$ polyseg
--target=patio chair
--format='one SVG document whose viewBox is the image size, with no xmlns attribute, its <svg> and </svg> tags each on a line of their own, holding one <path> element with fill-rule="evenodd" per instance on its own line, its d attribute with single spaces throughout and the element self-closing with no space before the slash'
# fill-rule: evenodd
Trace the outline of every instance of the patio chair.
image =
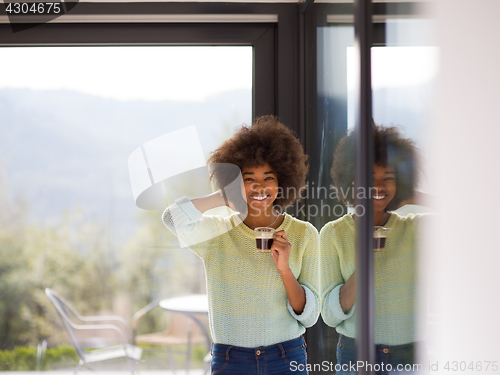
<svg viewBox="0 0 500 375">
<path fill-rule="evenodd" d="M 92 369 L 92 365 L 101 362 L 122 359 L 126 359 L 129 367 L 132 374 L 138 373 L 137 362 L 140 361 L 142 354 L 142 349 L 136 346 L 127 343 L 127 337 L 120 325 L 127 326 L 126 320 L 118 316 L 82 316 L 63 298 L 51 289 L 46 287 L 45 293 L 54 306 L 60 318 L 80 359 L 79 363 L 75 369 L 75 375 L 81 367 L 85 366 Z M 119 336 L 120 345 L 106 347 L 89 351 L 85 349 L 85 347 L 81 339 L 81 333 L 88 333 L 94 331 L 108 336 L 113 332 Z"/>
<path fill-rule="evenodd" d="M 133 330 L 133 342 L 137 344 L 164 347 L 169 361 L 171 370 L 176 374 L 176 368 L 173 354 L 182 354 L 186 356 L 186 361 L 185 370 L 188 375 L 191 363 L 192 345 L 202 344 L 206 345 L 206 337 L 191 317 L 185 314 L 176 312 L 168 312 L 168 327 L 162 332 L 152 333 L 137 335 L 138 325 L 140 319 L 150 311 L 159 305 L 160 299 L 149 304 L 134 314 L 132 326 Z M 150 349 L 150 351 L 161 352 L 165 352 L 158 350 Z"/>
</svg>

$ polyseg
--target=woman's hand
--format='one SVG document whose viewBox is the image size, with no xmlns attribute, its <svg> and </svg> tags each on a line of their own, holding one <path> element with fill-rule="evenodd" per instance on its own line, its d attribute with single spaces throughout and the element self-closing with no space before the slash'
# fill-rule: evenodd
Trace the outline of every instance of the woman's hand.
<svg viewBox="0 0 500 375">
<path fill-rule="evenodd" d="M 221 189 L 218 193 L 222 197 L 224 202 L 221 206 L 226 206 L 239 213 L 243 216 L 242 220 L 246 217 L 248 209 L 247 204 L 243 178 L 239 167 L 230 163 L 209 163 L 208 166 L 213 186 L 217 186 Z"/>
<path fill-rule="evenodd" d="M 287 239 L 286 232 L 283 230 L 275 232 L 274 239 L 271 249 L 272 256 L 279 274 L 290 271 L 288 262 L 291 249 L 292 245 Z"/>
<path fill-rule="evenodd" d="M 241 215 L 243 220 L 245 219 L 248 213 L 248 207 L 244 194 L 239 193 L 236 191 L 231 191 L 231 193 L 224 196 L 225 201 L 225 205 L 235 212 L 239 212 Z"/>
</svg>

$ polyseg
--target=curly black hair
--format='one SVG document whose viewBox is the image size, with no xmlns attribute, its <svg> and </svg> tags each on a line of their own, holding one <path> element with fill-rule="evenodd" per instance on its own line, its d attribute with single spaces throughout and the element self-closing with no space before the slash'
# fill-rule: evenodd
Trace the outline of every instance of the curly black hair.
<svg viewBox="0 0 500 375">
<path fill-rule="evenodd" d="M 215 164 L 229 163 L 238 166 L 240 171 L 246 167 L 255 167 L 269 164 L 277 175 L 278 182 L 281 192 L 273 204 L 283 209 L 300 199 L 300 192 L 306 185 L 306 178 L 308 171 L 308 157 L 305 153 L 300 142 L 290 129 L 283 124 L 274 116 L 263 116 L 256 119 L 251 126 L 244 125 L 236 131 L 234 135 L 217 149 L 211 153 L 208 163 Z M 212 171 L 216 186 L 221 189 L 234 180 L 234 176 L 229 175 L 225 172 L 216 169 Z"/>
<path fill-rule="evenodd" d="M 396 127 L 388 127 L 378 126 L 374 124 L 374 136 L 375 164 L 384 167 L 388 166 L 395 169 L 396 177 L 396 195 L 387 207 L 388 211 L 394 210 L 399 207 L 402 202 L 413 196 L 417 182 L 418 169 L 417 160 L 417 154 L 418 150 L 412 140 L 402 136 Z M 333 164 L 331 170 L 334 186 L 342 192 L 350 192 L 354 187 L 354 134 L 351 132 L 340 140 L 335 152 Z M 353 199 L 355 194 L 339 194 L 339 196 L 345 203 L 350 205 L 354 204 Z"/>
</svg>

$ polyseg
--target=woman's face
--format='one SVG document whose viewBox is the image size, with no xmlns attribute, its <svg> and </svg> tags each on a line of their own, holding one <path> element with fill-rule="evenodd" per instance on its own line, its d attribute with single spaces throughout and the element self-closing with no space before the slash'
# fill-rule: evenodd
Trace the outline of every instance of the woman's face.
<svg viewBox="0 0 500 375">
<path fill-rule="evenodd" d="M 385 167 L 377 165 L 374 165 L 373 174 L 374 179 L 373 184 L 374 189 L 372 190 L 372 194 L 374 209 L 375 212 L 385 211 L 388 205 L 396 195 L 396 178 L 395 169 L 391 167 Z"/>
<path fill-rule="evenodd" d="M 278 179 L 274 170 L 267 164 L 262 166 L 252 167 L 244 167 L 242 170 L 242 174 L 246 199 L 249 207 L 249 212 L 253 212 L 253 214 L 259 214 L 268 212 L 272 210 L 273 204 L 277 197 L 279 192 Z"/>
</svg>

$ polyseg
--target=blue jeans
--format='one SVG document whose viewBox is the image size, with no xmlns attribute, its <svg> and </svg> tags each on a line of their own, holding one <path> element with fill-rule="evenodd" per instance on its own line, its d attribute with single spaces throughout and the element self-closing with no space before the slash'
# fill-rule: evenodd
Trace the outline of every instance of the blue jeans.
<svg viewBox="0 0 500 375">
<path fill-rule="evenodd" d="M 414 366 L 415 362 L 414 360 L 415 352 L 413 343 L 394 346 L 380 345 L 376 345 L 376 362 L 372 367 L 377 375 L 400 374 L 411 374 L 414 367 L 417 372 L 418 367 Z M 357 369 L 356 365 L 355 344 L 355 340 L 340 334 L 337 346 L 337 360 L 336 375 L 348 375 L 355 374 Z M 368 365 L 364 364 L 365 368 Z"/>
<path fill-rule="evenodd" d="M 307 363 L 306 345 L 303 336 L 299 338 L 273 345 L 254 348 L 247 348 L 218 344 L 213 344 L 211 367 L 211 374 L 226 375 L 224 374 L 247 375 L 275 375 L 290 374 L 309 375 L 306 367 Z"/>
</svg>

